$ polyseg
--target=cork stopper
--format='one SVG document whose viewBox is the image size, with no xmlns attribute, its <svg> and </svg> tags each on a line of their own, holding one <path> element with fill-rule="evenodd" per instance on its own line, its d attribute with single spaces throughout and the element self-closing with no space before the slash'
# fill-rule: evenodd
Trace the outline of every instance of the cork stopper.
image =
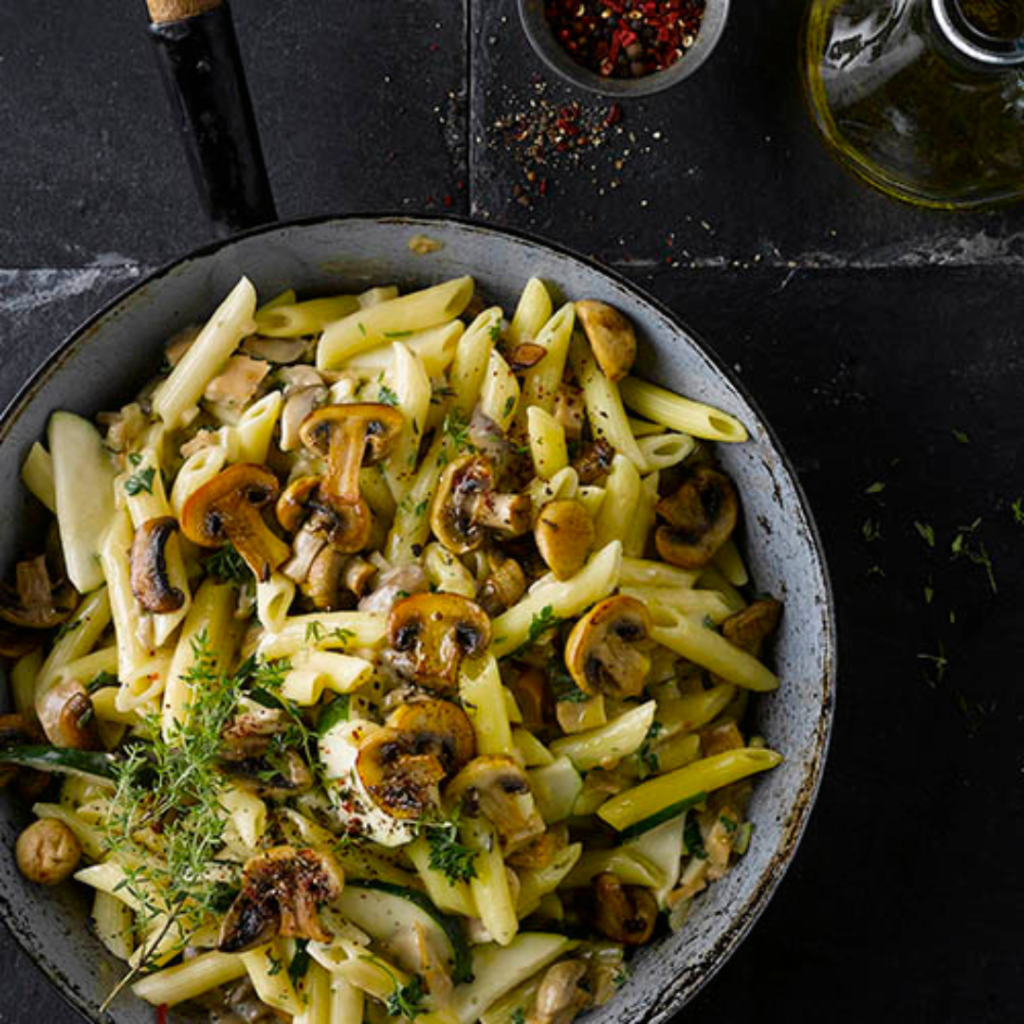
<svg viewBox="0 0 1024 1024">
<path fill-rule="evenodd" d="M 183 20 L 199 15 L 220 6 L 223 0 L 147 0 L 150 16 L 153 23 L 158 24 Z"/>
</svg>

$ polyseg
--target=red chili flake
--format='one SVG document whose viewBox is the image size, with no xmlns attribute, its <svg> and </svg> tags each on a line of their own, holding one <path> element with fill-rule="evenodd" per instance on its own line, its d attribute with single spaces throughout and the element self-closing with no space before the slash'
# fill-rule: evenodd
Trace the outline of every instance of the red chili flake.
<svg viewBox="0 0 1024 1024">
<path fill-rule="evenodd" d="M 581 65 L 605 77 L 627 78 L 637 77 L 668 68 L 683 56 L 700 30 L 706 0 L 545 0 L 545 13 L 554 34 L 566 51 Z"/>
<path fill-rule="evenodd" d="M 157 1024 L 167 1024 L 168 1006 L 167 1004 L 161 1004 L 156 1009 L 156 1020 Z"/>
<path fill-rule="evenodd" d="M 608 110 L 604 120 L 604 124 L 609 127 L 613 126 L 621 121 L 622 113 L 622 109 L 619 103 L 612 103 Z"/>
</svg>

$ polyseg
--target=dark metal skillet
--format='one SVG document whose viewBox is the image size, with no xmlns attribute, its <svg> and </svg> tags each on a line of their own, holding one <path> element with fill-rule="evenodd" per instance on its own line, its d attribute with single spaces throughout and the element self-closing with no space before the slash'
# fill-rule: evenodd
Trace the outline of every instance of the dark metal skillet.
<svg viewBox="0 0 1024 1024">
<path fill-rule="evenodd" d="M 112 301 L 82 325 L 38 371 L 0 417 L 0 473 L 12 483 L 32 442 L 43 436 L 50 412 L 64 407 L 87 415 L 123 404 L 159 366 L 164 340 L 181 327 L 206 318 L 243 272 L 265 297 L 290 286 L 307 293 L 346 290 L 387 282 L 416 287 L 471 272 L 484 292 L 508 309 L 528 277 L 537 274 L 568 295 L 597 297 L 616 305 L 633 320 L 642 344 L 637 370 L 645 377 L 732 412 L 752 433 L 748 445 L 719 446 L 719 456 L 743 495 L 743 537 L 754 580 L 787 603 L 774 658 L 783 689 L 757 702 L 758 731 L 787 756 L 785 764 L 758 780 L 750 814 L 757 827 L 750 851 L 734 870 L 705 894 L 683 932 L 640 953 L 630 982 L 609 1005 L 586 1019 L 603 1024 L 667 1021 L 723 965 L 765 906 L 795 853 L 819 785 L 833 716 L 836 652 L 833 601 L 820 539 L 789 460 L 740 383 L 667 309 L 610 271 L 550 243 L 462 220 L 371 216 L 320 218 L 255 228 L 207 246 L 159 270 Z M 196 148 L 194 163 L 219 234 L 272 219 L 273 211 L 226 9 L 214 0 L 185 0 L 204 12 L 153 30 L 161 46 L 185 134 Z M 27 810 L 5 795 L 0 803 L 0 911 L 14 935 L 71 1005 L 92 1021 L 100 1021 L 99 1006 L 123 970 L 87 930 L 88 900 L 73 884 L 44 892 L 21 879 L 13 860 L 14 840 L 28 820 Z M 12 485 L 0 492 L 0 568 L 10 570 L 37 512 L 21 489 Z M 153 1009 L 125 994 L 109 1012 L 117 1022 L 151 1024 Z M 419 232 L 444 243 L 442 250 L 424 257 L 410 252 L 408 241 Z"/>
</svg>

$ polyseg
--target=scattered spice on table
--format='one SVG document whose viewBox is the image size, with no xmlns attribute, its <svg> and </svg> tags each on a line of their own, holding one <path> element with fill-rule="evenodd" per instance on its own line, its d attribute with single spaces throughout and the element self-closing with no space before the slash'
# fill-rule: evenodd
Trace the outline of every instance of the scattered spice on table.
<svg viewBox="0 0 1024 1024">
<path fill-rule="evenodd" d="M 670 67 L 683 57 L 696 40 L 704 16 L 705 0 L 546 0 L 545 13 L 556 39 L 577 63 L 604 77 L 619 78 L 642 77 Z"/>
</svg>

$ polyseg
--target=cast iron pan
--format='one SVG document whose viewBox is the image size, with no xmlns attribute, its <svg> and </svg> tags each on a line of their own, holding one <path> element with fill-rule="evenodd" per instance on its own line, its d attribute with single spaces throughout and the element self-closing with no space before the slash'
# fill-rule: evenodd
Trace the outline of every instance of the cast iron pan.
<svg viewBox="0 0 1024 1024">
<path fill-rule="evenodd" d="M 795 853 L 819 785 L 833 716 L 836 652 L 832 597 L 820 540 L 791 465 L 741 384 L 668 310 L 615 274 L 553 244 L 459 220 L 378 216 L 320 218 L 277 225 L 227 5 L 213 0 L 151 0 L 152 34 L 204 202 L 218 235 L 234 234 L 159 270 L 118 297 L 81 326 L 38 371 L 0 418 L 0 478 L 14 482 L 31 443 L 44 436 L 49 413 L 63 407 L 88 416 L 126 403 L 161 364 L 163 341 L 183 326 L 204 320 L 244 272 L 265 297 L 291 286 L 306 294 L 358 290 L 378 282 L 420 287 L 468 272 L 475 276 L 483 293 L 510 310 L 526 279 L 537 274 L 568 297 L 598 297 L 617 306 L 635 323 L 641 342 L 639 374 L 731 412 L 748 425 L 751 443 L 718 447 L 723 466 L 737 482 L 743 499 L 742 541 L 758 588 L 784 599 L 786 608 L 774 655 L 783 688 L 756 701 L 757 728 L 786 758 L 785 764 L 757 780 L 750 814 L 756 826 L 750 852 L 702 897 L 684 931 L 638 954 L 631 979 L 612 1002 L 586 1019 L 603 1024 L 666 1022 L 722 965 L 763 909 Z M 100 1022 L 99 1006 L 124 970 L 86 929 L 88 895 L 72 884 L 45 891 L 26 883 L 14 866 L 13 842 L 28 820 L 27 810 L 6 795 L 0 803 L 0 911 L 13 934 L 75 1009 Z M 0 566 L 8 575 L 39 511 L 19 487 L 0 492 Z M 122 1024 L 152 1024 L 153 1009 L 124 994 L 109 1013 Z M 432 236 L 444 246 L 429 256 L 414 255 L 407 243 L 418 232 Z"/>
</svg>

